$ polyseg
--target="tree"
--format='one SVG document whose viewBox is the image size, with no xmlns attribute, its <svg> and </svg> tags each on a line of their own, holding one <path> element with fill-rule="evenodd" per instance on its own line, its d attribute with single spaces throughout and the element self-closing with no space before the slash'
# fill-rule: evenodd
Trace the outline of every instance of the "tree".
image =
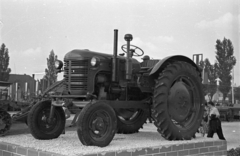
<svg viewBox="0 0 240 156">
<path fill-rule="evenodd" d="M 217 40 L 216 43 L 217 43 L 215 47 L 216 47 L 216 61 L 214 65 L 217 75 L 221 81 L 220 82 L 219 89 L 223 94 L 223 99 L 224 101 L 231 88 L 231 78 L 232 80 L 231 72 L 233 68 L 236 63 L 236 59 L 233 55 L 234 53 L 234 49 L 232 43 L 229 39 L 227 39 L 224 37 L 223 41 Z"/>
<path fill-rule="evenodd" d="M 204 64 L 205 62 L 205 72 L 209 73 L 208 74 L 209 83 L 212 84 L 216 84 L 217 73 L 216 72 L 214 68 L 215 68 L 214 65 L 212 65 L 208 59 L 205 59 Z"/>
<path fill-rule="evenodd" d="M 209 60 L 208 59 L 207 57 L 203 62 L 202 64 L 204 64 L 204 73 L 208 74 L 208 78 L 209 82 L 208 84 L 204 84 L 203 86 L 205 94 L 206 95 L 208 95 L 210 99 L 211 99 L 211 98 L 216 91 L 217 86 L 216 85 L 216 71 L 214 70 L 214 66 L 212 65 L 211 64 Z"/>
<path fill-rule="evenodd" d="M 47 58 L 47 67 L 49 68 L 45 69 L 45 74 L 44 78 L 47 82 L 48 86 L 47 84 L 48 87 L 55 83 L 57 80 L 57 75 L 55 66 L 55 62 L 57 59 L 57 55 L 55 55 L 53 49 L 50 53 L 49 58 Z"/>
<path fill-rule="evenodd" d="M 12 69 L 8 68 L 9 64 L 9 59 L 8 50 L 5 45 L 6 44 L 2 44 L 0 50 L 0 81 L 8 81 L 10 72 L 12 71 L 10 70 Z"/>
</svg>

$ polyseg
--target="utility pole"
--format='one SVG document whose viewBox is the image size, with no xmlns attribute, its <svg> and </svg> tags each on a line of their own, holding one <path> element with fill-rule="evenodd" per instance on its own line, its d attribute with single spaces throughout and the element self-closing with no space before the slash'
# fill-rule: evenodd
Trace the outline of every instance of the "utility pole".
<svg viewBox="0 0 240 156">
<path fill-rule="evenodd" d="M 232 73 L 232 103 L 234 104 L 235 103 L 234 96 L 234 68 L 233 66 Z"/>
<path fill-rule="evenodd" d="M 219 86 L 221 79 L 217 78 L 218 79 L 215 79 L 217 84 L 217 88 L 216 92 L 218 96 L 217 103 L 219 100 Z"/>
<path fill-rule="evenodd" d="M 205 75 L 204 69 L 205 71 L 205 66 L 203 60 L 203 54 L 193 54 L 193 58 L 192 59 L 196 64 L 200 66 L 200 62 L 203 62 L 203 67 L 202 71 L 203 69 L 202 74 L 202 83 L 204 84 L 205 83 L 204 79 L 205 81 L 205 77 L 204 73 Z"/>
</svg>

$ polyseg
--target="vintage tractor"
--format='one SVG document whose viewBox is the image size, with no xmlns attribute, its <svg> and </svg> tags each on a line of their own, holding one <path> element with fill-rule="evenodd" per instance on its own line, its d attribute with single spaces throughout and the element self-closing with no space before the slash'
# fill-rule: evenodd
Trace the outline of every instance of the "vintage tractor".
<svg viewBox="0 0 240 156">
<path fill-rule="evenodd" d="M 154 124 L 161 135 L 168 140 L 188 140 L 192 138 L 198 129 L 202 119 L 204 107 L 203 102 L 203 95 L 201 79 L 201 70 L 192 60 L 187 57 L 179 55 L 167 57 L 161 60 L 151 60 L 148 56 L 144 56 L 141 63 L 132 56 L 140 56 L 144 55 L 144 51 L 140 48 L 130 44 L 133 38 L 131 34 L 126 34 L 124 38 L 127 43 L 120 48 L 126 53 L 126 57 L 122 54 L 118 55 L 117 50 L 118 30 L 114 30 L 114 50 L 113 55 L 91 51 L 86 49 L 80 50 L 73 50 L 67 53 L 64 58 L 64 63 L 58 60 L 54 63 L 59 72 L 64 72 L 64 89 L 61 95 L 52 95 L 50 100 L 42 101 L 33 106 L 28 115 L 28 124 L 32 135 L 37 139 L 51 139 L 59 137 L 62 133 L 66 122 L 63 108 L 71 103 L 76 106 L 82 108 L 77 121 L 77 130 L 78 136 L 83 145 L 90 145 L 103 147 L 108 145 L 112 140 L 116 132 L 119 133 L 129 134 L 138 132 L 150 115 L 154 119 Z"/>
</svg>

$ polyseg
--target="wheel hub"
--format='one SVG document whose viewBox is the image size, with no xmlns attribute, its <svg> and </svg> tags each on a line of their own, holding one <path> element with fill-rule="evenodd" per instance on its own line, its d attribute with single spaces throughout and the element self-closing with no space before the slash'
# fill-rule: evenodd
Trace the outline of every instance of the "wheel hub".
<svg viewBox="0 0 240 156">
<path fill-rule="evenodd" d="M 168 110 L 171 117 L 173 119 L 178 122 L 182 122 L 182 121 L 186 120 L 186 119 L 189 115 L 192 106 L 191 103 L 191 95 L 183 82 L 178 82 L 174 84 L 170 91 L 168 99 L 169 107 L 169 109 Z"/>
<path fill-rule="evenodd" d="M 102 131 L 105 127 L 105 124 L 102 118 L 98 117 L 93 121 L 93 126 L 94 130 Z"/>
<path fill-rule="evenodd" d="M 108 120 L 107 117 L 105 113 L 101 111 L 100 111 L 98 112 L 97 112 L 95 116 L 92 119 L 90 123 L 91 123 L 90 126 L 90 128 L 93 134 L 93 137 L 101 137 L 106 133 L 108 126 L 108 122 L 107 124 Z"/>
<path fill-rule="evenodd" d="M 52 130 L 53 127 L 54 129 L 54 127 L 56 123 L 56 122 L 55 118 L 54 118 L 50 120 L 49 118 L 49 114 L 44 111 L 43 111 L 41 115 L 40 114 L 41 117 L 39 119 L 39 127 L 40 125 L 41 129 L 46 130 Z"/>
</svg>

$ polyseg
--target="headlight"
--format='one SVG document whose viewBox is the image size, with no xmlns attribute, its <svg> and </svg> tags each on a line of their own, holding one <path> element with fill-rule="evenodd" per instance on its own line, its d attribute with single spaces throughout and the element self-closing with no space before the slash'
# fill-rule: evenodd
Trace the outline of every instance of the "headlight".
<svg viewBox="0 0 240 156">
<path fill-rule="evenodd" d="M 61 69 L 63 65 L 63 62 L 59 60 L 56 60 L 55 63 L 55 68 L 57 69 Z"/>
<path fill-rule="evenodd" d="M 100 61 L 101 60 L 97 57 L 92 57 L 91 61 L 91 65 L 94 67 L 98 65 Z"/>
</svg>

